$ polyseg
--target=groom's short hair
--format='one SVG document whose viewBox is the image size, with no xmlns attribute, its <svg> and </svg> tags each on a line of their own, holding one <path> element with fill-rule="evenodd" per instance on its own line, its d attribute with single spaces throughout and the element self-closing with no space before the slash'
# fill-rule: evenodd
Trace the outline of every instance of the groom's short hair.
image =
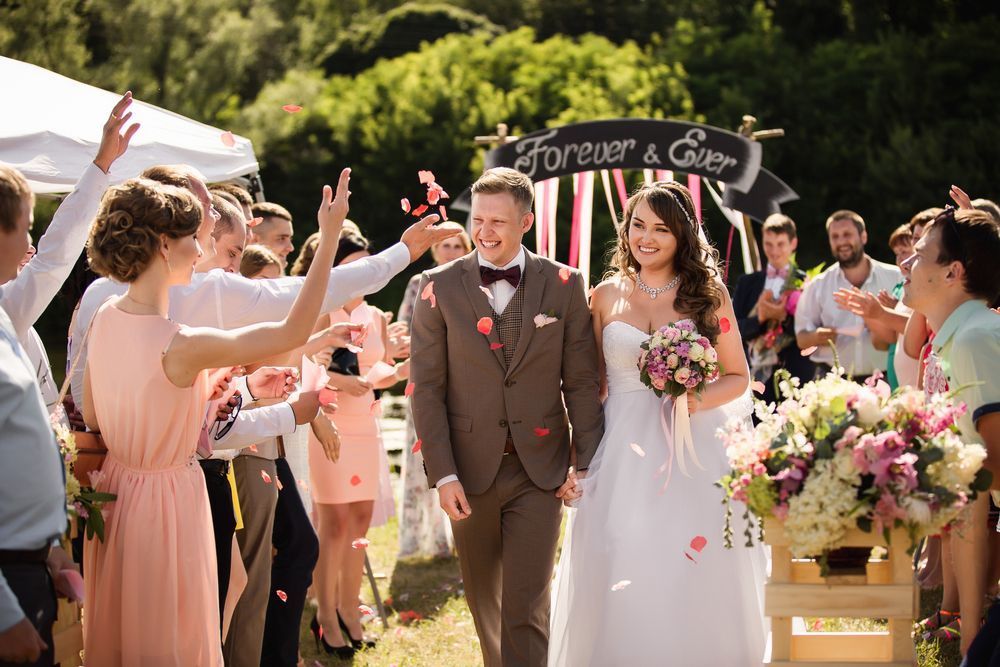
<svg viewBox="0 0 1000 667">
<path fill-rule="evenodd" d="M 503 167 L 497 167 L 485 171 L 471 187 L 471 195 L 482 194 L 496 194 L 507 193 L 513 196 L 514 200 L 524 212 L 530 212 L 532 204 L 534 191 L 531 179 L 525 174 L 514 169 Z"/>
</svg>

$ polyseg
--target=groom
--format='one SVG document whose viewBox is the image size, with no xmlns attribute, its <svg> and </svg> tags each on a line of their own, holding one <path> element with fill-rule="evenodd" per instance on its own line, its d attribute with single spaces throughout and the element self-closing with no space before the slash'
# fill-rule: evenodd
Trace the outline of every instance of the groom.
<svg viewBox="0 0 1000 667">
<path fill-rule="evenodd" d="M 547 658 L 551 580 L 561 517 L 561 501 L 580 497 L 575 477 L 583 477 L 603 433 L 596 346 L 581 274 L 526 251 L 520 242 L 533 223 L 531 179 L 514 169 L 497 168 L 486 171 L 472 186 L 471 233 L 477 251 L 423 275 L 412 322 L 411 343 L 412 412 L 417 436 L 421 441 L 429 481 L 439 489 L 441 505 L 452 521 L 467 599 L 479 635 L 486 667 L 545 665 Z M 571 434 L 578 475 L 569 475 Z"/>
</svg>

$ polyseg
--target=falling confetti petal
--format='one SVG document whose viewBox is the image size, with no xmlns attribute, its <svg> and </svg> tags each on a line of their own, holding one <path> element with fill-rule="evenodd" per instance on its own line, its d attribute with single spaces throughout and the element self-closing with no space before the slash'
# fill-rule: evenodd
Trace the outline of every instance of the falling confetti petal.
<svg viewBox="0 0 1000 667">
<path fill-rule="evenodd" d="M 260 472 L 262 480 L 266 483 L 271 483 L 271 477 L 266 471 L 262 470 Z"/>
<path fill-rule="evenodd" d="M 490 289 L 484 286 L 479 286 L 479 288 L 486 296 L 489 301 L 492 302 L 494 301 L 494 297 Z"/>
<path fill-rule="evenodd" d="M 801 350 L 801 356 L 806 357 L 811 355 L 818 350 L 818 346 L 812 346 Z"/>
<path fill-rule="evenodd" d="M 337 392 L 329 387 L 324 387 L 319 392 L 318 399 L 321 406 L 327 406 L 335 403 L 336 401 Z"/>
<path fill-rule="evenodd" d="M 501 343 L 491 343 L 489 348 L 493 351 L 498 350 L 504 347 L 505 346 Z"/>
<path fill-rule="evenodd" d="M 363 353 L 363 347 L 350 343 L 349 343 L 344 347 L 355 354 Z"/>
<path fill-rule="evenodd" d="M 279 491 L 283 490 L 283 486 L 280 480 L 280 478 L 276 478 L 275 481 L 276 486 Z"/>
<path fill-rule="evenodd" d="M 704 549 L 707 544 L 707 540 L 704 536 L 698 535 L 693 538 L 690 543 L 690 547 L 695 551 L 699 553 Z"/>
<path fill-rule="evenodd" d="M 535 427 L 533 430 L 536 436 L 540 437 L 544 437 L 550 434 L 550 429 L 542 427 Z"/>
<path fill-rule="evenodd" d="M 283 602 L 287 602 L 287 595 L 284 591 L 280 590 L 276 590 L 276 594 L 279 599 Z"/>
<path fill-rule="evenodd" d="M 446 221 L 449 220 L 446 207 L 443 205 L 439 205 L 439 210 L 442 220 Z"/>
<path fill-rule="evenodd" d="M 731 324 L 728 318 L 723 317 L 719 321 L 721 333 L 728 333 L 731 329 Z"/>
<path fill-rule="evenodd" d="M 365 538 L 358 538 L 353 540 L 351 545 L 353 549 L 363 549 L 367 548 L 370 544 L 369 540 Z"/>
<path fill-rule="evenodd" d="M 622 590 L 628 586 L 632 583 L 630 580 L 621 580 L 613 585 L 611 588 L 611 591 L 616 592 Z"/>
<path fill-rule="evenodd" d="M 560 279 L 564 284 L 568 283 L 571 276 L 571 272 L 569 268 L 564 267 L 559 269 L 559 275 Z"/>
<path fill-rule="evenodd" d="M 385 606 L 387 606 L 391 607 L 393 603 L 393 599 L 391 596 L 387 596 L 389 597 L 384 598 L 383 602 Z"/>
<path fill-rule="evenodd" d="M 236 142 L 235 138 L 231 131 L 226 131 L 221 134 L 221 140 L 224 145 L 228 147 L 234 147 Z"/>
<path fill-rule="evenodd" d="M 282 105 L 282 109 L 288 113 L 291 114 L 297 113 L 301 111 L 303 107 L 296 105 L 292 104 Z"/>
<path fill-rule="evenodd" d="M 379 416 L 381 409 L 381 400 L 374 400 L 370 407 L 370 416 Z"/>
<path fill-rule="evenodd" d="M 415 454 L 421 451 L 422 447 L 422 440 L 418 439 L 414 444 L 411 449 L 411 453 Z"/>
<path fill-rule="evenodd" d="M 410 201 L 406 198 L 402 198 L 400 201 L 401 208 L 404 213 L 408 213 L 411 209 Z"/>
<path fill-rule="evenodd" d="M 438 205 L 440 198 L 440 194 L 437 190 L 429 189 L 427 195 L 427 202 L 432 206 Z"/>
<path fill-rule="evenodd" d="M 308 491 L 308 484 L 303 480 L 298 480 L 298 484 L 300 488 L 304 491 Z"/>
<path fill-rule="evenodd" d="M 362 483 L 361 482 L 361 478 L 357 475 L 353 475 L 350 479 L 350 484 L 353 486 L 357 486 Z"/>
<path fill-rule="evenodd" d="M 408 382 L 405 387 L 404 392 L 404 397 L 410 397 L 414 393 L 415 387 L 414 382 Z"/>
<path fill-rule="evenodd" d="M 685 557 L 689 560 L 695 563 L 697 563 L 697 562 L 691 555 L 686 552 L 684 552 Z"/>
<path fill-rule="evenodd" d="M 645 452 L 639 444 L 635 443 L 630 443 L 630 447 L 637 455 L 641 457 L 645 457 Z"/>
<path fill-rule="evenodd" d="M 821 619 L 816 619 L 811 625 L 810 629 L 814 632 L 818 632 L 822 631 L 822 623 Z"/>
<path fill-rule="evenodd" d="M 766 388 L 764 384 L 760 380 L 755 380 L 751 385 L 752 391 L 756 393 L 763 394 Z"/>
<path fill-rule="evenodd" d="M 428 210 L 428 205 L 422 204 L 411 211 L 411 214 L 416 217 L 420 217 L 422 215 Z"/>
<path fill-rule="evenodd" d="M 488 317 L 484 317 L 477 321 L 477 330 L 482 334 L 488 336 L 491 332 L 493 328 L 494 323 L 492 319 Z"/>
<path fill-rule="evenodd" d="M 426 170 L 418 170 L 418 177 L 420 184 L 428 184 L 432 183 L 436 180 L 434 175 L 432 171 Z"/>
<path fill-rule="evenodd" d="M 396 638 L 402 638 L 404 634 L 404 631 L 402 627 L 397 627 L 394 632 Z"/>
<path fill-rule="evenodd" d="M 436 297 L 434 293 L 434 281 L 429 281 L 422 291 L 421 296 L 421 300 L 430 300 L 431 306 L 432 308 L 436 308 Z"/>
<path fill-rule="evenodd" d="M 256 445 L 251 445 L 247 448 L 252 452 L 257 453 L 258 451 L 258 449 Z"/>
</svg>

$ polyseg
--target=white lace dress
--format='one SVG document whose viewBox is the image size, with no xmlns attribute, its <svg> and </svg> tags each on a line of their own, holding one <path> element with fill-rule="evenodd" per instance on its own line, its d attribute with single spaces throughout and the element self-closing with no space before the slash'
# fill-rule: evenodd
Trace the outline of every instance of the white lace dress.
<svg viewBox="0 0 1000 667">
<path fill-rule="evenodd" d="M 747 418 L 752 407 L 748 396 L 716 409 L 694 413 L 691 422 L 693 437 L 704 471 L 690 465 L 690 479 L 674 468 L 668 487 L 661 494 L 664 478 L 655 474 L 667 457 L 667 444 L 659 415 L 664 403 L 640 382 L 636 363 L 647 334 L 623 322 L 612 322 L 604 329 L 603 344 L 610 393 L 604 407 L 606 432 L 584 483 L 584 497 L 571 515 L 554 585 L 549 657 L 550 667 L 618 666 L 746 666 L 762 664 L 767 628 L 763 612 L 763 584 L 767 574 L 763 547 L 746 548 L 737 534 L 735 547 L 728 551 L 723 545 L 724 512 L 721 489 L 714 484 L 728 470 L 724 447 L 715 432 L 731 418 Z"/>
</svg>

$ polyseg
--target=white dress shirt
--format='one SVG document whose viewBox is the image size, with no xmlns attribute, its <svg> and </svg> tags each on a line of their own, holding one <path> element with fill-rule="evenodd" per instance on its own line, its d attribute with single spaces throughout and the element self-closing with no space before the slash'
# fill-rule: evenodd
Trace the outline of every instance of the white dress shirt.
<svg viewBox="0 0 1000 667">
<path fill-rule="evenodd" d="M 869 330 L 865 328 L 861 317 L 839 307 L 832 297 L 838 289 L 855 287 L 845 276 L 839 264 L 835 263 L 814 279 L 806 286 L 798 302 L 795 319 L 795 333 L 817 330 L 821 327 L 833 328 L 860 335 L 838 334 L 835 342 L 841 367 L 854 376 L 864 376 L 872 374 L 876 369 L 885 370 L 887 362 L 887 352 L 874 349 Z M 890 292 L 901 279 L 901 273 L 898 267 L 869 258 L 871 269 L 868 276 L 859 289 L 877 295 L 881 289 Z M 826 345 L 819 347 L 812 356 L 813 361 L 830 365 L 834 363 L 832 350 Z"/>
<path fill-rule="evenodd" d="M 252 280 L 217 269 L 204 273 L 195 273 L 189 285 L 171 288 L 169 319 L 186 326 L 205 326 L 228 330 L 261 322 L 280 321 L 287 315 L 305 278 L 287 277 L 271 280 Z M 398 243 L 379 254 L 333 268 L 321 312 L 335 311 L 352 299 L 378 291 L 409 264 L 410 254 L 404 243 Z M 76 353 L 77 341 L 82 341 L 97 310 L 108 297 L 126 293 L 127 285 L 100 278 L 90 285 L 82 298 L 70 339 L 71 357 Z M 72 393 L 78 405 L 82 405 L 82 392 L 87 343 L 82 344 L 81 357 L 72 376 Z"/>
<path fill-rule="evenodd" d="M 493 296 L 492 304 L 493 310 L 501 316 L 512 299 L 517 289 L 506 280 L 499 280 L 486 287 Z M 517 266 L 521 269 L 522 281 L 526 260 L 525 251 L 523 245 L 514 259 L 503 266 L 499 267 L 485 260 L 481 254 L 477 253 L 478 260 L 480 267 L 486 267 L 492 269 L 504 270 Z M 438 488 L 445 484 L 459 480 L 458 476 L 453 474 L 443 477 L 434 486 Z"/>
<path fill-rule="evenodd" d="M 242 449 L 258 442 L 262 439 L 288 435 L 296 431 L 296 422 L 293 409 L 288 401 L 266 406 L 253 406 L 254 400 L 248 389 L 246 376 L 241 376 L 234 379 L 236 390 L 241 395 L 243 404 L 232 425 L 225 434 L 216 438 L 210 430 L 210 442 L 214 451 L 209 459 L 231 460 L 241 453 Z M 294 395 L 288 400 L 294 400 Z"/>
<path fill-rule="evenodd" d="M 775 299 L 779 299 L 782 293 L 782 290 L 786 281 L 786 278 L 779 275 L 772 277 L 768 277 L 766 272 L 768 269 L 775 270 L 769 263 L 765 269 L 765 279 L 764 290 L 770 290 Z M 786 266 L 786 270 L 790 270 L 791 266 Z"/>
<path fill-rule="evenodd" d="M 66 529 L 66 501 L 63 465 L 33 369 L 17 338 L 14 326 L 4 310 L 0 307 L 0 435 L 0 524 L 0 550 L 33 550 L 43 548 Z M 0 573 L 0 633 L 24 619 L 24 613 L 4 577 Z"/>
<path fill-rule="evenodd" d="M 18 338 L 24 346 L 28 330 L 44 312 L 67 278 L 84 248 L 91 224 L 94 219 L 109 181 L 109 175 L 91 163 L 85 170 L 74 190 L 62 202 L 56 211 L 49 226 L 37 244 L 37 252 L 15 278 L 4 285 L 0 305 L 7 312 Z"/>
</svg>

